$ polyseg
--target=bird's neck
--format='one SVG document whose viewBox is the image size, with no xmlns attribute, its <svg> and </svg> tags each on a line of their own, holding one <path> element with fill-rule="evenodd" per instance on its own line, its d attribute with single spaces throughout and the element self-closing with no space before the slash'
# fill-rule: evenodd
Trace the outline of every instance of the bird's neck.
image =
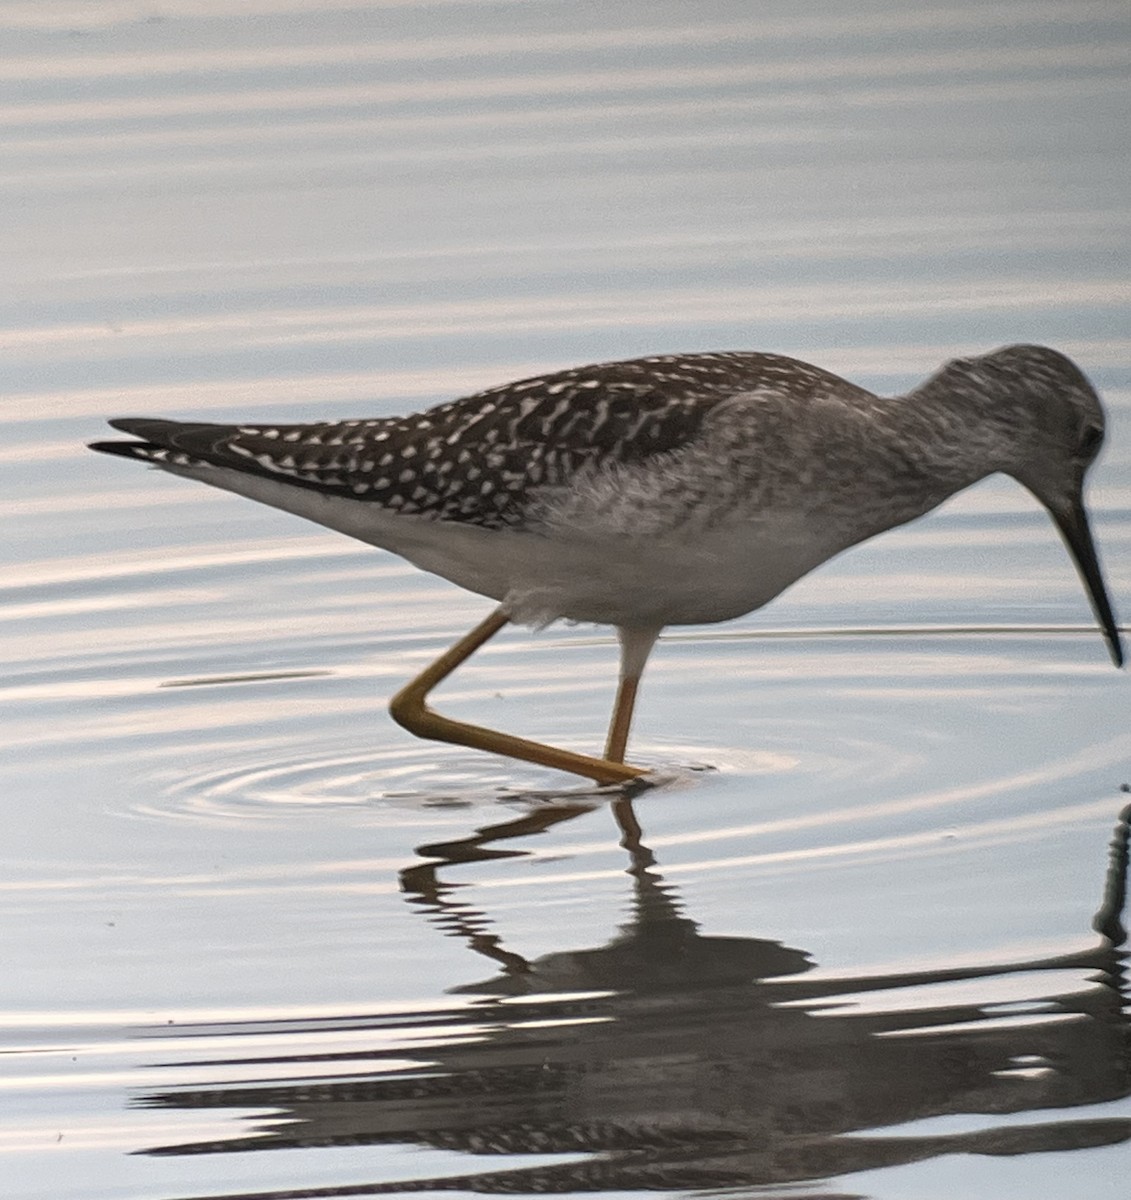
<svg viewBox="0 0 1131 1200">
<path fill-rule="evenodd" d="M 950 478 L 956 491 L 998 471 L 1008 471 L 1013 463 L 1026 423 L 1013 398 L 1005 392 L 991 394 L 961 374 L 944 369 L 920 386 L 892 402 L 898 413 L 897 420 L 906 423 L 908 433 L 941 475 Z"/>
</svg>

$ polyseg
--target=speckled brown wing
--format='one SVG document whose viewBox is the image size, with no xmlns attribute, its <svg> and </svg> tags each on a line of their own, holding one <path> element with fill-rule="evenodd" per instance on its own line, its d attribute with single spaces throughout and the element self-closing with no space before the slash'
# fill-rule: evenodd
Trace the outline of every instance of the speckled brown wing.
<svg viewBox="0 0 1131 1200">
<path fill-rule="evenodd" d="M 222 425 L 127 418 L 110 423 L 142 441 L 97 443 L 94 448 L 171 467 L 219 466 L 382 506 L 397 512 L 490 527 L 521 526 L 535 492 L 567 483 L 578 472 L 603 463 L 633 463 L 676 450 L 694 440 L 712 407 L 735 395 L 760 389 L 803 389 L 836 377 L 780 356 L 745 352 L 654 357 L 583 367 L 513 382 L 411 416 L 295 425 Z"/>
</svg>

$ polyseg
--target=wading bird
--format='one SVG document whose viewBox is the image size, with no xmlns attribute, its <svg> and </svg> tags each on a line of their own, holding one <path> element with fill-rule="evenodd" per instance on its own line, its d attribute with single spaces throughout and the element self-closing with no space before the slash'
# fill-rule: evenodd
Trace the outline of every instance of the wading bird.
<svg viewBox="0 0 1131 1200">
<path fill-rule="evenodd" d="M 390 712 L 412 733 L 562 769 L 604 784 L 643 774 L 623 760 L 640 675 L 660 630 L 668 625 L 725 621 L 761 607 L 820 563 L 878 533 L 917 518 L 984 477 L 1001 471 L 1019 481 L 1047 508 L 1073 557 L 1116 665 L 1124 661 L 1120 637 L 1089 529 L 1083 498 L 1083 480 L 1104 439 L 1104 414 L 1094 388 L 1070 359 L 1047 347 L 1020 345 L 950 362 L 903 397 L 880 397 L 817 367 L 774 354 L 735 352 L 656 356 L 570 369 L 492 388 L 411 416 L 303 424 L 225 425 L 127 417 L 110 424 L 138 440 L 93 443 L 92 448 L 145 462 L 290 512 L 379 547 L 500 604 L 492 614 L 393 698 Z M 615 626 L 620 642 L 620 682 L 603 758 L 590 757 L 443 717 L 426 706 L 427 693 L 509 621 L 542 625 L 558 618 Z"/>
</svg>

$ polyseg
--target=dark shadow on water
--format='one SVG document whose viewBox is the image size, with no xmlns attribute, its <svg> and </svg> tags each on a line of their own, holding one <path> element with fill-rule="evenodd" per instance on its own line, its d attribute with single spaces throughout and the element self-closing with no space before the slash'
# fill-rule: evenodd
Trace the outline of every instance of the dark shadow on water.
<svg viewBox="0 0 1131 1200">
<path fill-rule="evenodd" d="M 483 998 L 470 1009 L 302 1023 L 304 1029 L 401 1029 L 413 1039 L 395 1050 L 373 1049 L 374 1071 L 335 1078 L 330 1054 L 324 1080 L 190 1088 L 142 1096 L 138 1104 L 171 1109 L 271 1109 L 246 1137 L 150 1148 L 139 1153 L 181 1155 L 307 1147 L 395 1144 L 460 1151 L 480 1161 L 458 1176 L 239 1193 L 239 1200 L 350 1196 L 426 1190 L 540 1193 L 787 1187 L 791 1200 L 843 1197 L 820 1180 L 957 1153 L 1007 1156 L 1117 1144 L 1131 1138 L 1131 1121 L 1120 1118 L 1064 1119 L 1065 1110 L 1111 1102 L 1131 1094 L 1122 915 L 1126 897 L 1130 805 L 1120 816 L 1091 947 L 1078 953 L 1029 961 L 857 978 L 809 979 L 813 964 L 805 952 L 770 939 L 702 935 L 646 847 L 630 799 L 614 802 L 633 887 L 632 917 L 609 944 L 528 959 L 503 946 L 487 914 L 465 900 L 448 874 L 458 865 L 525 854 L 503 845 L 590 811 L 592 806 L 543 808 L 458 841 L 420 848 L 421 860 L 401 874 L 405 896 L 439 929 L 497 966 L 492 978 L 453 990 Z M 975 986 L 948 1003 L 939 985 L 1026 975 L 1024 999 L 1002 1005 L 974 1000 Z M 965 1131 L 884 1136 L 882 1128 L 954 1114 L 971 1114 Z M 483 1159 L 532 1154 L 569 1158 L 534 1167 L 479 1166 Z M 249 1070 L 265 1063 L 312 1061 L 265 1056 L 238 1061 Z M 1010 1122 L 1010 1116 L 1054 1111 L 1055 1119 Z M 270 1032 L 265 1023 L 234 1027 L 234 1033 Z M 342 1055 L 356 1072 L 357 1050 Z"/>
</svg>

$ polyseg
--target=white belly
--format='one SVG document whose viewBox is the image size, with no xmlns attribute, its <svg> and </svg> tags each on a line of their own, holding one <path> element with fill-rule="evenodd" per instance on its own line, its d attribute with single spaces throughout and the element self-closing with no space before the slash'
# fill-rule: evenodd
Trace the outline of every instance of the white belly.
<svg viewBox="0 0 1131 1200">
<path fill-rule="evenodd" d="M 212 484 L 300 516 L 393 553 L 464 588 L 505 603 L 515 621 L 542 625 L 558 618 L 620 626 L 710 623 L 730 619 L 763 605 L 839 547 L 819 548 L 805 529 L 736 521 L 717 529 L 640 536 L 592 529 L 579 533 L 559 526 L 548 534 L 494 529 L 390 513 L 373 503 L 331 495 L 224 468 L 173 468 L 171 472 Z"/>
</svg>

